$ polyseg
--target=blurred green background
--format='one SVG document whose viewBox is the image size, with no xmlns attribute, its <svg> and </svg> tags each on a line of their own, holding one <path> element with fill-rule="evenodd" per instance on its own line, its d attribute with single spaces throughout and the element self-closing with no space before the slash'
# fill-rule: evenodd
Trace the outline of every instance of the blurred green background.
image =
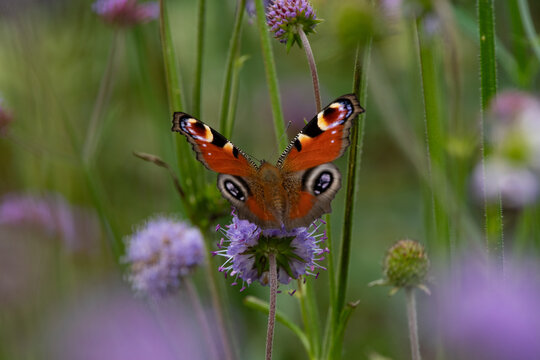
<svg viewBox="0 0 540 360">
<path fill-rule="evenodd" d="M 157 313 L 141 299 L 133 301 L 106 239 L 106 231 L 100 227 L 79 155 L 74 152 L 68 128 L 81 140 L 85 138 L 111 48 L 115 44 L 113 76 L 103 109 L 91 168 L 106 211 L 122 236 L 128 236 L 136 225 L 156 214 L 182 213 L 182 206 L 166 171 L 134 157 L 134 150 L 154 154 L 174 165 L 173 138 L 169 114 L 158 21 L 119 30 L 105 23 L 91 10 L 91 1 L 6 1 L 0 1 L 0 96 L 13 118 L 6 135 L 0 138 L 0 193 L 60 194 L 92 220 L 73 238 L 76 244 L 68 247 L 60 237 L 32 228 L 0 227 L 0 359 L 93 359 L 63 352 L 67 341 L 83 346 L 99 346 L 96 339 L 80 328 L 95 311 L 119 316 L 128 305 L 110 309 L 114 301 L 136 302 L 138 311 Z M 343 359 L 409 358 L 403 294 L 388 298 L 386 289 L 367 287 L 368 282 L 381 277 L 381 264 L 386 249 L 399 238 L 413 238 L 427 245 L 435 269 L 445 261 L 449 246 L 430 238 L 425 224 L 431 210 L 424 176 L 426 171 L 423 102 L 413 15 L 421 2 L 406 1 L 398 14 L 387 14 L 384 2 L 312 0 L 318 18 L 324 19 L 310 39 L 319 70 L 323 104 L 351 91 L 356 40 L 371 31 L 375 32 L 369 78 L 364 141 L 358 183 L 349 284 L 347 300 L 361 300 L 352 317 L 345 336 Z M 452 248 L 482 245 L 482 209 L 470 191 L 470 173 L 480 158 L 480 103 L 478 50 L 475 2 L 463 1 L 444 2 L 432 20 L 434 48 L 444 116 L 450 129 L 442 140 L 450 164 L 459 170 L 453 192 L 469 225 L 468 230 L 451 234 Z M 246 15 L 241 43 L 241 54 L 247 56 L 239 76 L 239 99 L 232 141 L 253 157 L 274 162 L 278 157 L 262 57 L 254 19 Z M 235 1 L 208 1 L 202 84 L 202 120 L 217 129 L 226 56 L 236 8 Z M 495 1 L 499 57 L 499 88 L 538 91 L 538 62 L 512 23 L 509 1 Z M 290 139 L 315 114 L 310 75 L 304 52 L 296 47 L 287 54 L 285 46 L 273 41 L 284 112 Z M 242 300 L 247 294 L 267 299 L 267 288 L 255 284 L 242 293 L 227 280 L 219 281 L 230 320 L 228 326 L 242 359 L 261 359 L 267 317 L 244 306 Z M 196 1 L 168 1 L 170 21 L 186 98 L 185 112 L 189 113 L 195 63 Z M 298 340 L 278 323 L 275 342 L 275 359 L 307 358 Z M 301 323 L 296 300 L 285 291 L 278 296 L 278 308 Z M 343 214 L 344 190 L 333 201 L 332 221 L 335 238 L 339 239 Z M 314 283 L 323 321 L 327 302 L 328 276 L 323 272 Z M 120 317 L 117 323 L 104 321 L 95 329 L 115 335 L 131 324 Z M 171 301 L 179 307 L 178 323 L 189 316 L 189 301 L 182 293 Z M 419 305 L 421 335 L 430 331 L 421 294 Z M 434 358 L 436 342 L 423 343 L 426 359 Z M 535 246 L 539 234 L 527 240 L 521 251 Z M 214 186 L 216 175 L 205 170 L 208 184 Z M 203 271 L 195 273 L 196 284 L 206 282 Z M 540 14 L 539 4 L 530 2 L 532 16 Z M 345 174 L 346 156 L 336 162 Z M 209 305 L 204 286 L 200 286 L 204 301 Z M 172 340 L 181 348 L 182 340 L 171 335 Z"/>
</svg>

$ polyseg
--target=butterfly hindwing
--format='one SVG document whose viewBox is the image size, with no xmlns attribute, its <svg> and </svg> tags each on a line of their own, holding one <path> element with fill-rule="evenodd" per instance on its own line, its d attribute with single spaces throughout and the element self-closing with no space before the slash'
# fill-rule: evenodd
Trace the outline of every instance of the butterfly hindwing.
<svg viewBox="0 0 540 360">
<path fill-rule="evenodd" d="M 292 141 L 280 157 L 277 163 L 278 167 L 282 168 L 285 172 L 305 170 L 326 163 L 331 162 L 341 156 L 349 145 L 349 133 L 353 120 L 356 116 L 364 111 L 354 94 L 347 94 L 335 100 L 315 116 Z"/>
<path fill-rule="evenodd" d="M 187 139 L 192 145 L 193 149 L 196 153 L 197 159 L 209 169 L 219 173 L 241 176 L 246 176 L 250 175 L 254 172 L 255 164 L 240 150 L 236 147 L 222 135 L 207 125 L 185 113 L 179 112 L 174 112 L 172 131 L 180 132 L 185 135 Z"/>
</svg>

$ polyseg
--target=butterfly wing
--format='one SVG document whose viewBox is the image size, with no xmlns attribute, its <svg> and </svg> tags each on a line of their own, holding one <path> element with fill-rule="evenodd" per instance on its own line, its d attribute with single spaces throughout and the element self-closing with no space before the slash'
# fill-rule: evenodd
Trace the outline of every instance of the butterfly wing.
<svg viewBox="0 0 540 360">
<path fill-rule="evenodd" d="M 327 106 L 312 119 L 293 140 L 278 160 L 277 165 L 281 170 L 286 184 L 291 184 L 291 189 L 286 190 L 289 194 L 289 205 L 285 225 L 289 229 L 308 225 L 323 214 L 331 212 L 331 202 L 341 186 L 341 175 L 338 168 L 330 162 L 342 156 L 350 143 L 349 138 L 350 129 L 356 116 L 364 111 L 354 94 L 348 94 L 340 97 Z"/>
<path fill-rule="evenodd" d="M 354 94 L 350 94 L 339 97 L 326 107 L 313 118 L 290 143 L 278 160 L 277 166 L 286 172 L 305 170 L 326 163 L 330 162 L 340 157 L 344 152 L 350 143 L 349 138 L 350 128 L 355 117 L 364 111 Z"/>
<path fill-rule="evenodd" d="M 174 112 L 172 131 L 183 133 L 191 144 L 198 160 L 208 169 L 219 173 L 240 176 L 249 176 L 253 174 L 256 169 L 256 164 L 222 135 L 207 125 L 185 113 L 181 112 Z"/>
</svg>

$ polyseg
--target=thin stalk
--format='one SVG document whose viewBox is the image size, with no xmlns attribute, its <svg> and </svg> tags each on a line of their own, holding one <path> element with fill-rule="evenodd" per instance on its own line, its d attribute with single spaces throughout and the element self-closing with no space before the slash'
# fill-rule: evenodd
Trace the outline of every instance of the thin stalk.
<svg viewBox="0 0 540 360">
<path fill-rule="evenodd" d="M 327 358 L 330 345 L 332 343 L 330 338 L 333 333 L 334 314 L 336 301 L 336 276 L 334 264 L 334 251 L 331 233 L 331 214 L 326 214 L 325 218 L 326 226 L 326 243 L 329 250 L 327 258 L 327 269 L 329 284 L 329 307 L 326 319 L 323 338 L 322 341 L 323 347 L 321 351 L 323 359 Z"/>
<path fill-rule="evenodd" d="M 527 0 L 517 0 L 522 21 L 525 32 L 535 55 L 540 62 L 540 42 L 535 30 L 533 22 L 531 17 L 529 8 Z"/>
<path fill-rule="evenodd" d="M 345 306 L 345 301 L 348 278 L 354 211 L 357 168 L 359 168 L 362 153 L 365 119 L 365 114 L 359 114 L 356 126 L 353 126 L 351 132 L 351 143 L 348 161 L 347 181 L 345 211 L 344 215 L 342 239 L 339 258 L 337 285 L 336 303 L 333 312 L 331 333 L 329 337 L 330 344 L 330 353 L 335 355 L 341 350 L 334 347 L 340 318 Z M 367 100 L 367 76 L 369 68 L 371 51 L 371 36 L 366 43 L 362 60 L 360 54 L 360 46 L 357 49 L 353 79 L 353 90 L 359 99 L 361 104 L 365 104 Z"/>
<path fill-rule="evenodd" d="M 412 360 L 421 360 L 418 332 L 416 305 L 415 293 L 413 288 L 405 288 L 406 299 L 407 313 L 409 333 L 410 344 L 411 348 Z"/>
<path fill-rule="evenodd" d="M 319 82 L 318 74 L 312 50 L 310 44 L 306 35 L 303 30 L 302 26 L 298 26 L 298 32 L 300 36 L 302 43 L 303 47 L 305 51 L 311 72 L 315 99 L 316 105 L 317 113 L 321 111 L 322 107 L 321 106 L 321 102 Z"/>
<path fill-rule="evenodd" d="M 232 36 L 230 40 L 229 49 L 226 62 L 226 66 L 225 77 L 222 94 L 220 116 L 220 132 L 222 132 L 225 137 L 229 138 L 231 134 L 227 131 L 232 128 L 232 118 L 228 117 L 229 112 L 229 108 L 231 105 L 231 94 L 232 90 L 233 74 L 235 66 L 235 61 L 238 55 L 239 44 L 240 42 L 243 18 L 245 10 L 246 0 L 239 0 L 237 6 Z"/>
<path fill-rule="evenodd" d="M 301 314 L 304 325 L 304 330 L 305 334 L 309 340 L 310 345 L 309 350 L 309 357 L 314 359 L 313 346 L 313 342 L 311 328 L 307 309 L 306 304 L 306 298 L 305 289 L 302 284 L 302 280 L 298 278 L 297 283 L 297 287 L 296 295 L 298 299 L 300 306 Z"/>
<path fill-rule="evenodd" d="M 202 306 L 202 303 L 197 291 L 190 277 L 185 277 L 184 281 L 188 295 L 193 306 L 197 317 L 202 329 L 210 350 L 211 355 L 213 359 L 219 359 L 218 353 L 215 342 L 213 340 L 212 334 L 206 314 Z"/>
<path fill-rule="evenodd" d="M 93 156 L 95 150 L 97 134 L 104 107 L 105 108 L 110 93 L 114 69 L 114 64 L 116 57 L 119 31 L 115 31 L 113 37 L 108 56 L 106 65 L 100 84 L 98 92 L 90 119 L 82 152 L 82 157 L 84 162 L 89 162 Z"/>
<path fill-rule="evenodd" d="M 310 343 L 305 333 L 293 322 L 284 314 L 278 310 L 276 310 L 276 320 L 291 330 L 295 334 L 297 335 L 300 341 L 304 347 L 310 359 L 313 359 L 311 350 L 310 349 Z M 264 313 L 267 314 L 269 313 L 269 304 L 266 302 L 252 296 L 249 296 L 244 299 L 244 304 L 247 306 Z"/>
<path fill-rule="evenodd" d="M 268 255 L 269 265 L 270 293 L 269 310 L 267 331 L 266 344 L 266 360 L 271 360 L 272 358 L 273 341 L 275 324 L 276 310 L 276 300 L 278 284 L 277 274 L 277 270 L 276 257 L 274 253 L 271 253 Z"/>
<path fill-rule="evenodd" d="M 244 62 L 248 58 L 244 56 L 236 59 L 234 68 L 231 87 L 230 104 L 226 122 L 226 129 L 224 132 L 229 139 L 233 131 L 233 128 L 236 117 L 237 106 L 238 102 L 239 90 L 239 74 Z"/>
<path fill-rule="evenodd" d="M 278 143 L 278 151 L 281 152 L 287 147 L 287 138 L 284 136 L 285 132 L 284 119 L 282 111 L 277 75 L 271 43 L 268 28 L 266 24 L 266 18 L 263 0 L 255 0 L 257 23 L 261 44 L 265 67 L 267 83 L 270 96 L 272 112 L 276 138 Z"/>
<path fill-rule="evenodd" d="M 437 191 L 446 192 L 446 177 L 444 172 L 446 168 L 444 128 L 441 116 L 441 107 L 440 90 L 438 85 L 439 81 L 434 50 L 435 41 L 425 34 L 422 19 L 417 19 L 415 26 L 422 90 L 422 94 L 424 105 L 424 125 L 427 156 L 428 174 L 430 185 L 430 194 L 432 215 L 426 220 L 433 221 L 433 226 L 426 224 L 427 234 L 436 242 L 442 242 L 448 251 L 450 247 L 450 237 L 448 213 L 444 203 L 436 195 Z"/>
<path fill-rule="evenodd" d="M 205 21 L 206 9 L 206 0 L 199 0 L 198 3 L 197 43 L 196 48 L 196 57 L 195 76 L 193 88 L 192 113 L 195 118 L 200 118 L 201 114 L 201 95 L 202 73 L 204 50 Z"/>
<path fill-rule="evenodd" d="M 480 67 L 481 89 L 481 142 L 482 162 L 484 185 L 486 182 L 485 163 L 486 155 L 486 134 L 484 120 L 484 116 L 489 106 L 490 102 L 496 94 L 497 88 L 497 75 L 495 49 L 494 0 L 477 0 L 478 20 L 478 26 L 480 42 Z M 499 194 L 497 203 L 492 205 L 488 203 L 485 189 L 485 185 L 483 191 L 485 214 L 485 238 L 487 251 L 492 256 L 497 259 L 498 266 L 502 269 L 504 258 L 503 216 L 502 203 L 500 194 Z"/>
</svg>

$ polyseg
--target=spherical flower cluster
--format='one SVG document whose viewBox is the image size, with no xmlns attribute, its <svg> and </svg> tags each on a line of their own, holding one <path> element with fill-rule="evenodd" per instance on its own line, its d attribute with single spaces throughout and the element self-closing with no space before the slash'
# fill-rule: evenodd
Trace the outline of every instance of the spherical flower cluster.
<svg viewBox="0 0 540 360">
<path fill-rule="evenodd" d="M 128 279 L 135 291 L 157 297 L 164 296 L 177 290 L 181 283 L 181 277 L 188 275 L 198 265 L 204 261 L 204 245 L 202 236 L 199 230 L 184 223 L 167 218 L 159 217 L 149 221 L 126 240 L 127 244 L 127 251 L 124 262 L 130 265 L 130 272 Z"/>
<path fill-rule="evenodd" d="M 307 0 L 277 0 L 267 8 L 267 23 L 276 38 L 282 43 L 286 43 L 288 48 L 297 43 L 301 46 L 301 41 L 299 33 L 301 28 L 306 35 L 314 31 L 315 25 L 321 21 L 316 19 L 315 12 Z"/>
<path fill-rule="evenodd" d="M 278 269 L 278 281 L 286 285 L 293 279 L 297 279 L 303 275 L 317 275 L 316 270 L 323 267 L 316 262 L 324 259 L 323 255 L 329 249 L 321 249 L 319 244 L 327 238 L 324 233 L 316 234 L 322 223 L 316 221 L 309 228 L 301 227 L 288 231 L 281 229 L 262 230 L 256 225 L 246 220 L 240 220 L 234 212 L 232 224 L 227 225 L 225 229 L 218 226 L 217 230 L 222 232 L 224 236 L 218 245 L 220 249 L 212 254 L 228 258 L 218 270 L 236 278 L 232 285 L 236 285 L 239 277 L 244 285 L 257 281 L 266 286 L 269 281 L 269 270 L 268 253 L 275 253 Z M 241 291 L 246 288 L 242 285 Z"/>
<path fill-rule="evenodd" d="M 135 0 L 97 0 L 92 6 L 93 10 L 99 15 L 108 23 L 123 27 L 127 27 L 157 19 L 159 15 L 159 4 L 156 2 L 139 3 Z"/>
<path fill-rule="evenodd" d="M 430 263 L 424 248 L 422 244 L 413 240 L 405 239 L 397 242 L 388 250 L 384 262 L 384 279 L 372 282 L 371 285 L 388 285 L 393 287 L 392 294 L 401 288 L 408 288 L 417 287 L 429 293 L 429 291 L 425 285 L 426 278 Z"/>
</svg>

